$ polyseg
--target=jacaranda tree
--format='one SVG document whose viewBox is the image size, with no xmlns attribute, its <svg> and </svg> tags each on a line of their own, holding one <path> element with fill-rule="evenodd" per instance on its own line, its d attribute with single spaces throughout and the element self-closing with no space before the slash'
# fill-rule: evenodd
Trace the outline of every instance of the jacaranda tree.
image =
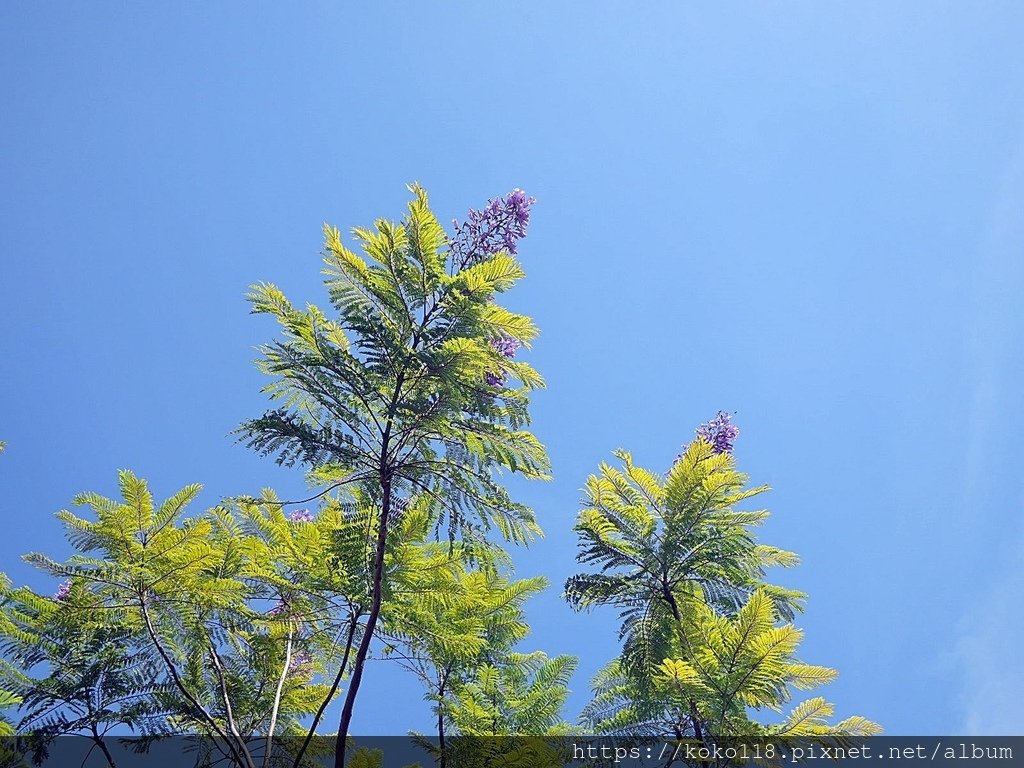
<svg viewBox="0 0 1024 768">
<path fill-rule="evenodd" d="M 665 477 L 636 466 L 627 452 L 616 453 L 622 468 L 605 465 L 587 481 L 585 505 L 578 518 L 579 561 L 594 568 L 568 579 L 565 597 L 580 611 L 607 604 L 620 610 L 622 653 L 594 680 L 595 696 L 584 712 L 584 722 L 595 732 L 631 737 L 689 738 L 711 745 L 739 737 L 823 735 L 867 735 L 878 731 L 877 725 L 857 716 L 829 726 L 825 720 L 833 710 L 822 698 L 799 704 L 782 726 L 761 725 L 750 716 L 750 709 L 779 710 L 794 691 L 830 682 L 836 671 L 800 662 L 794 655 L 802 635 L 790 622 L 805 595 L 764 582 L 767 566 L 791 566 L 798 560 L 792 553 L 756 543 L 752 530 L 769 516 L 766 510 L 744 511 L 738 505 L 767 491 L 767 487 L 747 487 L 747 477 L 736 470 L 731 448 L 738 431 L 722 412 L 684 450 Z"/>
<path fill-rule="evenodd" d="M 330 488 L 353 484 L 374 503 L 372 563 L 366 619 L 354 657 L 339 724 L 336 766 L 345 765 L 345 741 L 383 604 L 389 542 L 403 513 L 400 501 L 418 493 L 431 499 L 437 526 L 473 548 L 486 548 L 491 529 L 510 542 L 525 542 L 540 532 L 531 510 L 513 500 L 493 475 L 501 469 L 540 479 L 549 476 L 544 446 L 528 431 L 528 393 L 544 383 L 530 365 L 512 359 L 519 345 L 528 345 L 538 332 L 529 318 L 500 306 L 496 300 L 525 274 L 515 256 L 516 242 L 525 232 L 532 200 L 518 190 L 470 216 L 450 241 L 419 186 L 411 186 L 413 197 L 403 221 L 376 220 L 373 228 L 352 230 L 363 254 L 348 249 L 337 229 L 325 227 L 325 274 L 333 315 L 311 305 L 298 309 L 272 284 L 255 285 L 250 298 L 254 312 L 274 316 L 281 326 L 283 337 L 263 347 L 261 367 L 273 380 L 266 390 L 280 407 L 242 425 L 239 433 L 254 449 L 287 465 L 302 464 Z"/>
</svg>

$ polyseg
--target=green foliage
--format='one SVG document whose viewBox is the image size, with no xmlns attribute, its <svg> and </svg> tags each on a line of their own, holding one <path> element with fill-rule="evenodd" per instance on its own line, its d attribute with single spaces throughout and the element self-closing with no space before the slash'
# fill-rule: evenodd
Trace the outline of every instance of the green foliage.
<svg viewBox="0 0 1024 768">
<path fill-rule="evenodd" d="M 460 733 L 467 736 L 491 736 L 511 734 L 542 735 L 556 735 L 570 732 L 569 726 L 561 720 L 561 710 L 568 693 L 568 684 L 577 662 L 569 655 L 549 658 L 541 652 L 527 654 L 510 653 L 498 664 L 483 664 L 468 681 L 459 686 L 450 709 L 450 717 Z"/>
<path fill-rule="evenodd" d="M 98 741 L 112 724 L 123 723 L 144 736 L 191 731 L 219 739 L 231 764 L 252 768 L 274 750 L 273 736 L 306 734 L 299 720 L 319 710 L 335 691 L 314 678 L 343 672 L 338 636 L 351 626 L 349 650 L 366 590 L 366 569 L 336 567 L 340 559 L 357 565 L 343 544 L 360 522 L 343 516 L 337 504 L 327 506 L 318 521 L 296 522 L 285 518 L 273 494 L 210 510 L 196 519 L 183 516 L 200 486 L 188 486 L 157 507 L 145 482 L 126 471 L 120 474 L 121 501 L 87 492 L 75 500 L 92 508 L 93 520 L 63 510 L 59 516 L 77 553 L 63 563 L 35 553 L 25 559 L 69 582 L 53 599 L 25 589 L 4 589 L 0 642 L 8 660 L 0 668 L 4 681 L 23 698 L 21 726 L 44 738 L 70 732 L 92 734 Z"/>
<path fill-rule="evenodd" d="M 472 765 L 482 757 L 482 750 L 493 750 L 502 745 L 519 750 L 526 742 L 493 738 L 508 735 L 554 735 L 569 730 L 559 717 L 568 693 L 567 683 L 577 662 L 565 655 L 550 660 L 542 653 L 525 654 L 514 651 L 530 631 L 523 612 L 524 602 L 548 586 L 543 577 L 511 581 L 499 571 L 503 559 L 472 569 L 465 560 L 448 560 L 444 569 L 427 565 L 431 557 L 437 557 L 437 543 L 424 543 L 421 548 L 424 563 L 408 572 L 391 610 L 398 620 L 390 624 L 391 656 L 417 676 L 427 689 L 426 699 L 433 704 L 440 746 L 437 756 L 442 764 Z"/>
<path fill-rule="evenodd" d="M 132 641 L 131 630 L 106 613 L 89 592 L 75 587 L 60 601 L 41 597 L 24 588 L 13 590 L 8 587 L 3 590 L 4 626 L 0 631 L 0 647 L 5 657 L 0 663 L 0 676 L 18 698 L 21 714 L 18 731 L 31 731 L 41 747 L 63 734 L 84 734 L 99 740 L 110 728 L 123 723 L 148 736 L 166 733 L 166 713 L 158 701 L 166 691 L 157 682 L 154 661 L 144 655 L 125 654 Z"/>
<path fill-rule="evenodd" d="M 739 511 L 739 504 L 764 492 L 766 487 L 745 488 L 747 477 L 736 470 L 730 453 L 716 454 L 705 440 L 695 440 L 664 479 L 634 464 L 628 452 L 616 452 L 622 470 L 603 463 L 598 474 L 587 478 L 585 504 L 574 527 L 579 536 L 579 561 L 596 569 L 573 576 L 566 582 L 565 597 L 579 611 L 606 604 L 619 608 L 622 619 L 620 639 L 624 640 L 623 664 L 647 680 L 671 650 L 677 621 L 695 605 L 706 603 L 725 613 L 733 611 L 758 587 L 769 591 L 784 616 L 791 617 L 803 594 L 763 584 L 764 568 L 773 565 L 793 565 L 798 559 L 790 552 L 755 544 L 751 529 L 768 518 L 767 510 Z"/>
<path fill-rule="evenodd" d="M 730 452 L 717 452 L 701 438 L 689 444 L 665 478 L 634 465 L 629 453 L 617 452 L 623 468 L 605 465 L 587 481 L 585 505 L 575 525 L 580 539 L 579 561 L 597 569 L 569 578 L 565 596 L 577 610 L 606 604 L 620 608 L 622 654 L 594 679 L 594 700 L 585 708 L 582 720 L 594 732 L 636 737 L 691 738 L 710 743 L 737 737 L 825 735 L 868 735 L 879 731 L 877 725 L 857 716 L 829 726 L 831 706 L 817 698 L 797 706 L 782 726 L 765 726 L 752 719 L 751 710 L 780 710 L 793 692 L 828 683 L 836 674 L 833 669 L 801 663 L 794 656 L 803 634 L 790 621 L 805 595 L 765 583 L 765 568 L 796 564 L 795 554 L 756 543 L 751 529 L 768 518 L 767 510 L 743 511 L 737 505 L 766 491 L 765 487 L 748 488 Z"/>
<path fill-rule="evenodd" d="M 540 652 L 526 654 L 509 652 L 496 662 L 483 664 L 456 687 L 446 713 L 456 736 L 447 745 L 448 764 L 470 768 L 498 766 L 520 766 L 524 768 L 553 768 L 566 764 L 565 743 L 554 738 L 572 733 L 571 727 L 560 718 L 569 691 L 568 683 L 576 667 L 576 659 L 567 655 L 550 658 Z"/>
<path fill-rule="evenodd" d="M 6 714 L 6 710 L 17 708 L 22 703 L 22 699 L 11 690 L 0 687 L 0 712 L 4 713 L 0 715 L 0 738 L 13 735 L 15 731 L 14 726 Z M 6 634 L 10 627 L 9 619 L 4 614 L 0 614 L 0 632 Z M 9 589 L 10 583 L 6 576 L 0 572 L 0 590 L 5 592 Z M 4 446 L 0 442 L 0 452 Z M 10 662 L 2 662 L 6 664 Z"/>
<path fill-rule="evenodd" d="M 531 320 L 495 304 L 497 295 L 510 289 L 524 274 L 516 259 L 503 251 L 449 275 L 445 236 L 420 187 L 412 186 L 414 197 L 401 224 L 378 219 L 372 229 L 353 229 L 364 257 L 346 248 L 337 229 L 325 227 L 325 281 L 336 317 L 330 317 L 315 305 L 297 309 L 274 284 L 255 284 L 249 297 L 254 312 L 277 318 L 283 338 L 262 347 L 261 369 L 275 380 L 265 390 L 281 407 L 243 425 L 239 431 L 249 445 L 287 465 L 301 463 L 314 470 L 333 467 L 336 483 L 362 483 L 383 507 L 383 480 L 388 482 L 388 494 L 428 493 L 448 520 L 449 533 L 477 541 L 492 525 L 508 540 L 523 542 L 540 532 L 529 509 L 513 501 L 492 476 L 493 468 L 504 468 L 534 478 L 547 478 L 548 462 L 542 445 L 523 426 L 529 423 L 528 394 L 544 382 L 528 363 L 506 359 L 489 342 L 510 335 L 527 345 L 538 333 Z M 485 380 L 488 372 L 503 374 L 520 385 L 494 387 Z"/>
<path fill-rule="evenodd" d="M 662 692 L 683 702 L 693 698 L 714 699 L 717 704 L 706 717 L 715 732 L 734 732 L 745 720 L 746 707 L 778 709 L 779 703 L 788 699 L 790 687 L 806 689 L 830 682 L 837 675 L 834 669 L 800 663 L 793 658 L 803 633 L 791 624 L 776 626 L 776 613 L 770 597 L 762 590 L 757 590 L 735 616 L 719 616 L 706 606 L 695 606 L 690 624 L 682 630 L 687 634 L 682 645 L 690 661 L 669 658 L 663 661 L 656 680 Z"/>
<path fill-rule="evenodd" d="M 546 580 L 539 578 L 512 582 L 490 569 L 467 570 L 464 563 L 451 560 L 428 545 L 422 549 L 424 566 L 403 583 L 390 611 L 395 617 L 394 636 L 403 643 L 408 653 L 415 654 L 439 674 L 451 680 L 465 667 L 504 653 L 525 637 L 529 629 L 522 615 L 522 602 L 546 587 Z"/>
</svg>

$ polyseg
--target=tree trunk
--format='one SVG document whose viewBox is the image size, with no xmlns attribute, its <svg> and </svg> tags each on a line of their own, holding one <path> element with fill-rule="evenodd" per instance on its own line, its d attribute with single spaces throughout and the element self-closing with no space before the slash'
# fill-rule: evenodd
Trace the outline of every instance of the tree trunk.
<svg viewBox="0 0 1024 768">
<path fill-rule="evenodd" d="M 336 743 L 334 768 L 344 768 L 347 738 L 356 696 L 361 682 L 365 660 L 367 658 L 382 604 L 382 585 L 387 533 L 387 524 L 390 512 L 391 502 L 390 477 L 382 481 L 383 500 L 381 517 L 378 526 L 373 576 L 372 597 L 367 623 L 354 662 L 353 671 L 343 706 Z"/>
<path fill-rule="evenodd" d="M 446 737 L 444 723 L 444 699 L 447 680 L 447 673 L 445 673 L 441 680 L 439 688 L 439 693 L 438 716 L 437 723 L 439 742 L 439 768 L 447 768 Z"/>
<path fill-rule="evenodd" d="M 93 735 L 92 739 L 102 752 L 108 764 L 109 768 L 117 768 L 116 764 L 105 742 L 104 737 L 100 735 L 94 722 L 90 726 Z"/>
</svg>

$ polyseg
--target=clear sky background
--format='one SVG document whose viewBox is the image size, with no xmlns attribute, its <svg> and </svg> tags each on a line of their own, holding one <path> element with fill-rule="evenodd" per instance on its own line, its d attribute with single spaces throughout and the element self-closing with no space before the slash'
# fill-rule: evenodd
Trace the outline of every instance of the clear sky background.
<svg viewBox="0 0 1024 768">
<path fill-rule="evenodd" d="M 553 588 L 530 606 L 531 648 L 581 656 L 567 716 L 573 720 L 588 697 L 588 678 L 617 651 L 612 612 L 577 616 L 559 598 L 576 550 L 571 529 L 584 479 L 619 446 L 660 471 L 718 408 L 736 412 L 740 468 L 774 488 L 763 541 L 798 551 L 804 564 L 777 579 L 810 592 L 804 660 L 839 667 L 840 679 L 823 691 L 842 717 L 856 713 L 878 720 L 890 734 L 1024 733 L 1024 610 L 1022 349 L 1024 277 L 1024 6 L 1019 2 L 793 2 L 738 3 L 0 3 L 0 437 L 9 443 L 0 463 L 0 570 L 49 592 L 56 586 L 18 561 L 24 551 L 68 552 L 53 514 L 84 489 L 115 495 L 117 468 L 132 468 L 163 496 L 192 481 L 205 483 L 204 504 L 272 485 L 286 498 L 304 492 L 303 479 L 234 445 L 228 432 L 266 407 L 253 349 L 275 333 L 269 320 L 249 317 L 242 296 L 252 281 L 276 281 L 293 300 L 327 303 L 318 272 L 322 222 L 347 228 L 401 215 L 413 179 L 424 184 L 444 221 L 519 185 L 538 199 L 529 236 L 519 249 L 529 275 L 507 304 L 534 316 L 543 332 L 530 357 L 550 386 L 535 399 L 535 427 L 554 459 L 554 482 L 516 488 L 535 507 L 548 537 L 517 558 L 521 575 L 549 575 Z M 418 687 L 386 662 L 372 662 L 353 730 L 369 734 L 430 727 Z"/>
</svg>

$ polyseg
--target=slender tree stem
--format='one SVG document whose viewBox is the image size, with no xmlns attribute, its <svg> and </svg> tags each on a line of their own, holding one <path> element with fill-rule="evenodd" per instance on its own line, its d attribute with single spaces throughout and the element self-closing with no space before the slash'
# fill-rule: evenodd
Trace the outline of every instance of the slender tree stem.
<svg viewBox="0 0 1024 768">
<path fill-rule="evenodd" d="M 90 723 L 90 728 L 92 732 L 92 740 L 99 748 L 103 754 L 108 764 L 109 768 L 117 768 L 116 764 L 106 745 L 104 737 L 99 732 L 95 723 L 95 722 Z"/>
<path fill-rule="evenodd" d="M 255 768 L 255 763 L 237 727 L 235 720 L 226 678 L 222 663 L 212 640 L 209 646 L 214 667 L 217 676 L 222 698 L 225 708 L 226 717 L 230 731 L 236 740 L 240 754 L 244 761 L 244 765 L 250 768 Z"/>
<path fill-rule="evenodd" d="M 281 673 L 278 680 L 269 723 L 263 766 L 265 768 L 269 768 L 272 756 L 273 739 L 277 721 L 283 688 L 291 663 L 293 639 L 293 627 L 289 627 L 284 660 Z"/>
<path fill-rule="evenodd" d="M 361 682 L 365 661 L 367 657 L 381 609 L 382 601 L 383 568 L 386 546 L 387 528 L 391 499 L 390 478 L 383 482 L 383 498 L 382 513 L 378 526 L 374 565 L 372 598 L 367 623 L 357 651 L 352 674 L 342 711 L 336 743 L 335 768 L 345 768 L 345 749 L 356 696 Z"/>
<path fill-rule="evenodd" d="M 353 645 L 354 638 L 361 612 L 357 611 L 352 615 L 344 653 L 341 664 L 331 687 L 315 715 L 310 727 L 293 763 L 293 768 L 298 768 L 305 753 L 312 739 L 326 709 L 339 687 L 348 663 L 348 659 Z"/>
<path fill-rule="evenodd" d="M 446 768 L 447 764 L 447 754 L 446 737 L 444 721 L 444 699 L 446 691 L 447 675 L 447 670 L 442 676 L 440 680 L 437 724 L 439 741 L 439 768 Z"/>
</svg>

